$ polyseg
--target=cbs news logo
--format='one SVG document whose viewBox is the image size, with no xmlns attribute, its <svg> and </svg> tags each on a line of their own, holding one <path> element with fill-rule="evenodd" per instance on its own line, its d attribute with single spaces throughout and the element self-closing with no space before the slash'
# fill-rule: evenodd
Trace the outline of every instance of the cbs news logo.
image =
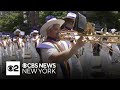
<svg viewBox="0 0 120 90">
<path fill-rule="evenodd" d="M 19 76 L 20 74 L 20 61 L 6 61 L 6 75 L 11 76 L 17 76 L 15 75 Z"/>
</svg>

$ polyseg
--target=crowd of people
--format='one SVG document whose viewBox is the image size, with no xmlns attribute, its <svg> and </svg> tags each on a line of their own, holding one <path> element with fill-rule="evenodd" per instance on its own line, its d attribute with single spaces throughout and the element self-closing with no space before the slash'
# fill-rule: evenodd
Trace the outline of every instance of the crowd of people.
<svg viewBox="0 0 120 90">
<path fill-rule="evenodd" d="M 0 65 L 1 67 L 4 61 L 5 63 L 5 60 L 17 60 L 23 62 L 36 62 L 36 63 L 40 62 L 53 63 L 57 63 L 57 73 L 55 77 L 55 78 L 62 79 L 66 78 L 69 79 L 69 78 L 73 79 L 75 78 L 80 79 L 84 78 L 86 79 L 90 79 L 94 77 L 94 75 L 92 75 L 94 70 L 99 69 L 101 69 L 97 71 L 99 71 L 103 74 L 104 74 L 103 78 L 107 76 L 109 76 L 109 69 L 112 64 L 119 63 L 120 55 L 120 51 L 119 46 L 118 44 L 108 43 L 101 43 L 101 44 L 89 42 L 84 41 L 88 39 L 95 40 L 99 37 L 94 37 L 94 38 L 91 36 L 87 37 L 87 39 L 83 36 L 79 36 L 75 30 L 73 28 L 75 24 L 75 20 L 77 16 L 75 13 L 69 12 L 65 18 L 63 19 L 57 19 L 56 17 L 52 16 L 47 16 L 46 19 L 46 23 L 41 27 L 40 31 L 36 30 L 33 30 L 29 35 L 25 35 L 25 32 L 18 29 L 14 31 L 14 37 L 12 38 L 8 35 L 2 35 L 2 37 L 0 37 Z M 64 38 L 60 35 L 61 31 L 65 33 Z M 109 40 L 109 38 L 103 38 L 103 42 Z M 67 32 L 71 32 L 69 36 Z M 114 33 L 114 31 L 112 28 L 112 32 Z M 24 60 L 26 59 L 32 59 L 30 60 Z M 34 59 L 37 58 L 36 60 Z"/>
</svg>

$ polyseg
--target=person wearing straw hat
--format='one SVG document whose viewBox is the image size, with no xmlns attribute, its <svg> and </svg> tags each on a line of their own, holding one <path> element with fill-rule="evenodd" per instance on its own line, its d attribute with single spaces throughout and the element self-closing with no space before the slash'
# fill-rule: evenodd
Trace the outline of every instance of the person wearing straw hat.
<svg viewBox="0 0 120 90">
<path fill-rule="evenodd" d="M 64 17 L 65 22 L 62 26 L 62 28 L 61 26 L 62 31 L 72 31 L 71 34 L 70 32 L 70 36 L 66 35 L 65 38 L 66 39 L 71 40 L 69 41 L 73 42 L 76 36 L 73 34 L 77 34 L 74 32 L 72 32 L 75 30 L 73 30 L 75 23 L 75 22 L 77 15 L 75 13 L 71 12 L 69 12 L 66 17 Z"/>
<path fill-rule="evenodd" d="M 41 27 L 40 32 L 43 36 L 47 37 L 45 41 L 36 48 L 41 58 L 41 61 L 44 62 L 51 63 L 49 62 L 53 63 L 53 62 L 57 64 L 57 70 L 56 74 L 57 73 L 54 78 L 55 78 L 55 77 L 60 79 L 63 78 L 68 78 L 66 79 L 70 78 L 70 69 L 71 69 L 69 65 L 68 60 L 76 53 L 78 49 L 84 45 L 84 42 L 82 40 L 83 38 L 82 37 L 77 41 L 75 45 L 71 47 L 69 43 L 64 42 L 66 41 L 60 40 L 60 28 L 64 22 L 64 20 L 58 19 L 57 20 L 54 16 L 53 18 L 48 19 L 48 21 Z"/>
<path fill-rule="evenodd" d="M 75 34 L 77 35 L 78 34 L 74 32 L 73 27 L 74 29 L 75 22 L 77 15 L 75 13 L 71 12 L 69 12 L 66 17 L 64 17 L 65 22 L 64 23 L 61 27 L 61 28 L 64 33 L 65 30 L 67 34 L 67 31 L 70 31 L 70 35 L 65 35 L 64 38 L 71 41 L 71 43 L 76 41 L 73 40 L 75 40 L 77 36 L 76 37 Z"/>
<path fill-rule="evenodd" d="M 66 31 L 73 30 L 74 24 L 75 26 L 75 22 L 77 15 L 75 13 L 71 12 L 69 12 L 65 18 L 64 17 L 65 23 L 63 25 L 63 29 L 62 30 Z"/>
<path fill-rule="evenodd" d="M 38 45 L 40 40 L 39 35 L 39 31 L 35 30 L 34 29 L 32 33 L 31 31 L 31 38 L 32 36 L 31 41 L 33 47 L 37 47 L 37 45 Z"/>
<path fill-rule="evenodd" d="M 21 34 L 23 34 L 23 30 L 22 32 L 20 29 L 16 29 L 14 32 L 13 43 L 13 53 L 15 53 L 17 58 L 17 60 L 21 60 L 22 58 L 21 54 L 22 52 L 22 43 L 21 45 L 22 41 Z"/>
<path fill-rule="evenodd" d="M 17 29 L 14 31 L 14 35 L 18 37 L 20 36 L 20 34 L 21 30 Z"/>
<path fill-rule="evenodd" d="M 15 37 L 14 35 L 13 40 L 15 44 L 15 48 L 17 49 L 21 49 L 20 48 L 21 37 L 20 39 L 22 32 L 20 29 L 16 29 L 14 32 Z"/>
<path fill-rule="evenodd" d="M 114 34 L 117 30 L 113 28 L 112 30 L 111 28 L 111 33 Z"/>
<path fill-rule="evenodd" d="M 20 37 L 20 34 L 21 30 L 17 29 L 14 31 L 14 35 L 13 40 L 16 44 L 19 39 Z"/>
<path fill-rule="evenodd" d="M 75 13 L 71 12 L 67 13 L 67 14 L 65 18 L 64 17 L 65 22 L 62 26 L 62 31 L 64 32 L 65 30 L 66 34 L 68 30 L 69 34 L 64 36 L 65 40 L 68 41 L 66 40 L 70 41 L 71 45 L 74 45 L 76 43 L 77 39 L 81 38 L 80 37 L 77 32 L 72 28 L 74 28 L 77 15 Z M 74 75 L 73 73 L 73 77 L 77 77 L 78 76 L 74 76 L 76 71 L 76 69 L 78 74 L 78 71 L 81 71 L 82 73 L 82 68 L 81 63 L 79 59 L 80 58 L 82 57 L 80 57 L 82 50 L 82 49 L 81 47 L 78 51 L 78 53 L 76 53 L 75 57 L 72 57 L 71 61 L 69 60 L 71 66 L 75 68 L 74 69 L 72 68 Z M 77 69 L 79 68 L 81 68 L 81 70 L 79 70 Z"/>
<path fill-rule="evenodd" d="M 30 34 L 30 38 L 31 36 L 30 41 L 30 43 L 28 39 L 27 46 L 28 47 L 29 47 L 28 51 L 29 53 L 31 49 L 32 53 L 31 51 L 31 57 L 35 59 L 31 60 L 32 62 L 39 62 L 38 58 L 39 60 L 39 56 L 37 52 L 36 53 L 36 48 L 40 42 L 39 31 L 35 29 L 33 29 L 33 30 Z M 36 60 L 37 60 L 38 61 L 36 61 Z"/>
</svg>

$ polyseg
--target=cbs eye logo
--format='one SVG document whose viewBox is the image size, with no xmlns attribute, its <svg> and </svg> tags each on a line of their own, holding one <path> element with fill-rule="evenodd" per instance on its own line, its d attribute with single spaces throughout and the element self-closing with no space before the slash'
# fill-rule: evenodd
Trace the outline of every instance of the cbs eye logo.
<svg viewBox="0 0 120 90">
<path fill-rule="evenodd" d="M 17 65 L 13 65 L 15 66 L 9 65 L 8 67 L 8 71 L 20 71 L 18 70 L 19 66 Z"/>
<path fill-rule="evenodd" d="M 6 61 L 6 75 L 20 75 L 20 61 Z"/>
</svg>

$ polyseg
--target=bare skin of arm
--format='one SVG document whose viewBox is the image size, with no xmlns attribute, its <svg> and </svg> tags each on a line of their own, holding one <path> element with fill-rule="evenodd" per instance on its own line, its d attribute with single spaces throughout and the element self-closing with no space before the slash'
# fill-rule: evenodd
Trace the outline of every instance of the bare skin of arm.
<svg viewBox="0 0 120 90">
<path fill-rule="evenodd" d="M 82 41 L 83 37 L 81 37 L 81 39 L 80 37 L 75 45 L 73 45 L 73 47 L 67 50 L 63 51 L 59 53 L 55 53 L 53 54 L 49 57 L 49 61 L 52 62 L 59 63 L 64 61 L 67 60 L 72 57 L 72 55 L 76 53 L 78 49 L 84 45 L 84 42 Z"/>
</svg>

